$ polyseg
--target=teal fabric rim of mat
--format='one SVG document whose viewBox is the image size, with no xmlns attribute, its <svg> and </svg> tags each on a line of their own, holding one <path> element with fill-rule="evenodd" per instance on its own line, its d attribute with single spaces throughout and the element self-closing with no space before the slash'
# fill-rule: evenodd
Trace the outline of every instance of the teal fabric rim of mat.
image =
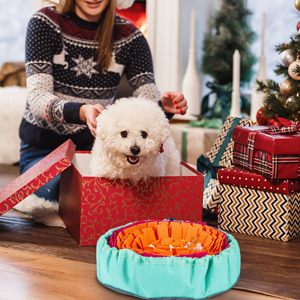
<svg viewBox="0 0 300 300">
<path fill-rule="evenodd" d="M 119 250 L 108 245 L 107 240 L 115 230 L 129 225 L 129 224 L 110 230 L 98 240 L 96 249 L 97 267 L 97 279 L 103 285 L 118 292 L 144 299 L 174 299 L 178 300 L 197 299 L 204 299 L 226 291 L 233 287 L 238 280 L 240 273 L 241 260 L 239 247 L 237 242 L 233 236 L 223 231 L 227 236 L 230 247 L 224 250 L 217 255 L 212 256 L 208 255 L 202 258 L 178 257 L 144 257 L 130 250 L 125 249 Z"/>
<path fill-rule="evenodd" d="M 121 290 L 117 288 L 115 288 L 111 286 L 104 284 L 98 280 L 100 284 L 101 284 L 105 287 L 115 292 L 129 296 L 133 296 L 139 298 L 139 299 L 160 300 L 201 300 L 205 298 L 201 298 L 195 299 L 195 298 L 177 297 L 172 297 L 154 298 L 144 298 L 134 294 Z M 206 297 L 207 298 L 216 296 L 227 291 L 225 291 Z M 239 276 L 236 282 L 235 282 L 233 286 L 238 282 L 239 278 Z"/>
</svg>

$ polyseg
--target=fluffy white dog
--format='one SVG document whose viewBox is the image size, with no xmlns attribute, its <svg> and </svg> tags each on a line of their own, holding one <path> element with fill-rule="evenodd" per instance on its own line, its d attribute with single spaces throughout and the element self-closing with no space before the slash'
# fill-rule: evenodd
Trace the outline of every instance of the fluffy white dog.
<svg viewBox="0 0 300 300">
<path fill-rule="evenodd" d="M 129 179 L 135 183 L 142 179 L 145 180 L 150 177 L 180 175 L 180 155 L 175 146 L 174 140 L 170 135 L 170 125 L 164 113 L 157 103 L 143 98 L 124 98 L 117 101 L 102 112 L 97 118 L 97 133 L 94 145 L 92 151 L 90 168 L 92 176 L 113 179 Z M 58 214 L 58 202 L 51 202 L 32 194 L 15 206 L 16 210 L 28 214 L 33 217 L 35 221 L 49 226 L 66 227 Z"/>
<path fill-rule="evenodd" d="M 119 99 L 112 105 L 108 107 L 97 117 L 97 125 L 96 136 L 91 155 L 90 170 L 91 175 L 97 177 L 103 177 L 111 179 L 130 179 L 134 184 L 141 180 L 145 180 L 150 177 L 165 176 L 176 176 L 180 175 L 180 154 L 176 148 L 173 138 L 170 135 L 170 127 L 169 122 L 164 113 L 157 103 L 141 97 L 136 98 L 132 97 Z"/>
</svg>

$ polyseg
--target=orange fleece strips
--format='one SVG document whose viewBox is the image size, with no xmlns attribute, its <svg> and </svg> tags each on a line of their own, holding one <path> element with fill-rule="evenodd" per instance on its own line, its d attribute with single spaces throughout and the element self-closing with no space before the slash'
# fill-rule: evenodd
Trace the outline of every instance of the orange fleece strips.
<svg viewBox="0 0 300 300">
<path fill-rule="evenodd" d="M 167 256 L 173 256 L 186 255 L 203 252 L 206 252 L 211 255 L 221 252 L 225 238 L 225 234 L 214 228 L 205 225 L 185 222 L 165 221 L 161 222 L 151 221 L 129 227 L 118 233 L 117 240 L 117 249 L 130 249 L 137 253 L 144 253 Z"/>
</svg>

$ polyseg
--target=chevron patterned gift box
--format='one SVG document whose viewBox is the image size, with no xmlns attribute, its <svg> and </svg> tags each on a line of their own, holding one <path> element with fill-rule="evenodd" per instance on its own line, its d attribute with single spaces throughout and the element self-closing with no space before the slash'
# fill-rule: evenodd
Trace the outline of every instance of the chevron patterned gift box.
<svg viewBox="0 0 300 300">
<path fill-rule="evenodd" d="M 236 232 L 251 235 L 282 241 L 288 241 L 296 238 L 300 236 L 300 192 L 294 192 L 289 194 L 277 193 L 227 184 L 220 183 L 220 200 L 218 212 L 218 223 L 220 228 L 226 231 Z"/>
<path fill-rule="evenodd" d="M 203 208 L 208 211 L 213 212 L 216 208 L 218 204 L 220 199 L 219 186 L 219 182 L 217 178 L 217 173 L 219 168 L 223 167 L 227 168 L 233 166 L 233 147 L 234 143 L 232 139 L 233 128 L 236 126 L 252 126 L 258 123 L 242 118 L 235 118 L 231 116 L 228 116 L 222 127 L 220 132 L 217 137 L 212 147 L 205 157 L 202 155 L 198 158 L 197 163 L 197 170 L 205 175 L 204 185 L 203 200 Z"/>
</svg>

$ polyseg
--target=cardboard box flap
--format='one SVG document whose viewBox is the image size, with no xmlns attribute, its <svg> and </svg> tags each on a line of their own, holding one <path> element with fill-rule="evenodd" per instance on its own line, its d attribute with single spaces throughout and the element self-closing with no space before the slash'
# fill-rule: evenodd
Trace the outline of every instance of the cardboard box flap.
<svg viewBox="0 0 300 300">
<path fill-rule="evenodd" d="M 16 179 L 3 189 L 0 192 L 0 216 L 12 208 L 17 204 L 63 171 L 71 165 L 76 146 L 70 139 L 64 143 L 53 151 L 43 159 Z"/>
</svg>

